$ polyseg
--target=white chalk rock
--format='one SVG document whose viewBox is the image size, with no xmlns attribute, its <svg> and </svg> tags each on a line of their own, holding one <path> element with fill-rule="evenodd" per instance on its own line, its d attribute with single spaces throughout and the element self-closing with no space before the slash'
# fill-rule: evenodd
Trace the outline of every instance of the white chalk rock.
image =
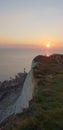
<svg viewBox="0 0 63 130">
<path fill-rule="evenodd" d="M 18 97 L 14 99 L 16 100 L 13 100 L 14 96 L 13 98 L 14 95 L 10 97 L 10 94 L 9 96 L 9 100 L 7 96 L 7 100 L 6 98 L 3 104 L 2 102 L 2 106 L 0 108 L 0 123 L 10 116 L 10 115 L 20 113 L 22 112 L 24 108 L 25 108 L 25 109 L 29 107 L 29 101 L 32 99 L 33 95 L 34 88 L 33 79 L 33 74 L 32 70 L 33 72 L 32 68 L 36 65 L 33 61 L 32 65 L 31 70 L 28 74 L 25 81 L 22 89 L 20 93 L 20 95 L 16 96 Z"/>
</svg>

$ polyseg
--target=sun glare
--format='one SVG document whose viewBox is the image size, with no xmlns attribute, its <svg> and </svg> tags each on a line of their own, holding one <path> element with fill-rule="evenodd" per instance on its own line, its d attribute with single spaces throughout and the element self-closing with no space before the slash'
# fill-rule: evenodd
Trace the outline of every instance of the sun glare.
<svg viewBox="0 0 63 130">
<path fill-rule="evenodd" d="M 46 57 L 49 57 L 49 55 L 50 54 L 46 53 Z"/>
<path fill-rule="evenodd" d="M 46 46 L 48 48 L 50 48 L 50 43 L 47 43 Z"/>
</svg>

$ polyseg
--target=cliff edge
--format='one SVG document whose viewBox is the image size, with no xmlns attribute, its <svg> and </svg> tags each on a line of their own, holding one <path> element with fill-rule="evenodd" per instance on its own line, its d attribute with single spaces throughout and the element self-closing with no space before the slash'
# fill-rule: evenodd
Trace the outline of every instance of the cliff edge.
<svg viewBox="0 0 63 130">
<path fill-rule="evenodd" d="M 8 129 L 17 130 L 53 130 L 63 130 L 63 94 L 63 55 L 55 54 L 48 57 L 39 55 L 33 59 L 31 69 L 28 75 L 27 76 L 23 86 L 23 88 L 19 96 L 14 105 L 15 106 L 14 109 L 13 108 L 10 110 L 15 110 L 13 112 L 13 115 L 6 120 L 6 122 L 1 124 L 1 130 L 10 130 Z"/>
</svg>

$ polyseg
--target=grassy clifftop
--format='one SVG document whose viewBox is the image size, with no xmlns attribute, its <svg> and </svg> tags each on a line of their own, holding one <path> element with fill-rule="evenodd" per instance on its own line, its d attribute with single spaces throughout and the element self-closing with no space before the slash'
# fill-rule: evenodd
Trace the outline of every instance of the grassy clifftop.
<svg viewBox="0 0 63 130">
<path fill-rule="evenodd" d="M 62 64 L 63 60 L 62 58 L 55 59 L 53 55 L 53 59 L 51 58 L 50 60 L 46 58 L 39 56 L 37 57 L 33 60 L 38 62 L 38 64 L 37 66 L 33 68 L 33 72 L 35 83 L 34 96 L 31 102 L 30 103 L 30 107 L 28 109 L 24 110 L 24 112 L 15 116 L 10 117 L 5 124 L 3 124 L 2 130 L 63 130 L 63 62 Z M 41 58 L 43 58 L 43 62 L 42 60 Z"/>
</svg>

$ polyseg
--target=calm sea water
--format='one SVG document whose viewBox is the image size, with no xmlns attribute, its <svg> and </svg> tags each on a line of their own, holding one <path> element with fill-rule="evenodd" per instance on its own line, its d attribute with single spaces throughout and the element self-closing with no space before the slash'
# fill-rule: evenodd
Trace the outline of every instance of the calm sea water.
<svg viewBox="0 0 63 130">
<path fill-rule="evenodd" d="M 28 72 L 30 70 L 32 61 L 35 56 L 45 53 L 41 50 L 35 49 L 1 49 L 0 47 L 0 81 L 6 80 L 10 78 L 10 77 L 14 77 L 17 73 L 25 71 L 24 70 L 24 68 L 26 68 L 26 72 Z"/>
</svg>

